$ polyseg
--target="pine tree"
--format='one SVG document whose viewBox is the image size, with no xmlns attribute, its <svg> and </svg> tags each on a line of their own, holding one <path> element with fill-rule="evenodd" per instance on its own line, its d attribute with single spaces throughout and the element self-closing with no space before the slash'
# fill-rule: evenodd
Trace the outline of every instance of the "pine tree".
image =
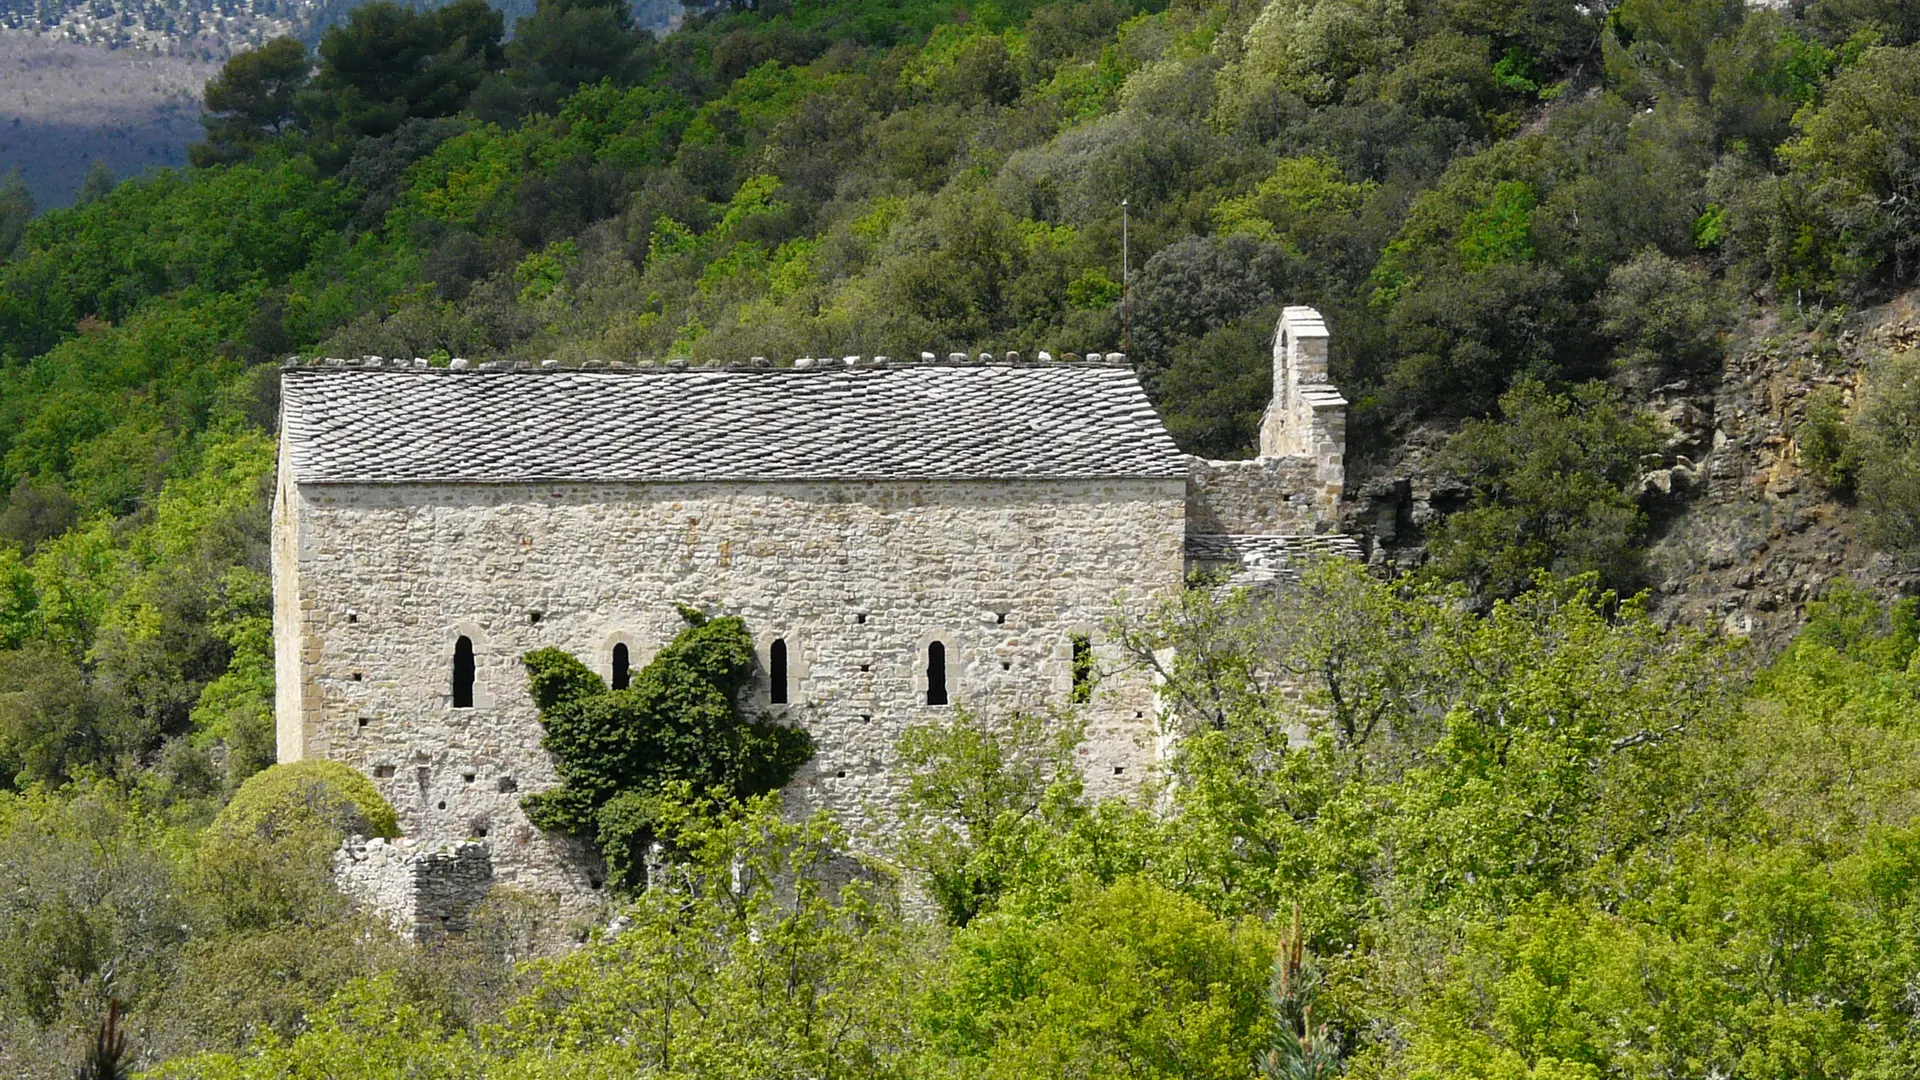
<svg viewBox="0 0 1920 1080">
<path fill-rule="evenodd" d="M 1264 1080 L 1330 1080 L 1341 1072 L 1338 1041 L 1325 1023 L 1315 1024 L 1312 1008 L 1323 978 L 1315 959 L 1305 948 L 1300 912 L 1296 904 L 1290 928 L 1282 936 L 1280 954 L 1274 964 L 1268 992 L 1269 1007 L 1276 1023 L 1272 1045 L 1255 1060 Z"/>
<path fill-rule="evenodd" d="M 96 159 L 92 164 L 81 185 L 76 202 L 80 207 L 96 202 L 110 194 L 116 185 L 116 179 L 110 167 L 102 160 Z"/>
</svg>

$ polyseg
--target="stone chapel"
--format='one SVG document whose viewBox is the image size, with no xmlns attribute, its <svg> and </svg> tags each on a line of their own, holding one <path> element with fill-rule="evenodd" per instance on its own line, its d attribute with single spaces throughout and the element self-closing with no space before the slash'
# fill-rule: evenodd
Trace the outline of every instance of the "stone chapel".
<svg viewBox="0 0 1920 1080">
<path fill-rule="evenodd" d="M 958 704 L 990 713 L 1074 703 L 1089 721 L 1080 759 L 1092 794 L 1128 789 L 1154 768 L 1158 749 L 1155 688 L 1145 675 L 1111 674 L 1088 690 L 1073 681 L 1077 654 L 1116 670 L 1101 628 L 1116 611 L 1145 611 L 1201 570 L 1270 581 L 1311 552 L 1359 553 L 1337 530 L 1344 475 L 1344 401 L 1327 379 L 1327 329 L 1314 309 L 1293 306 L 1281 316 L 1273 345 L 1274 387 L 1255 460 L 1211 462 L 1178 451 L 1123 357 L 841 358 L 729 367 L 464 365 L 370 359 L 292 365 L 284 374 L 272 542 L 278 759 L 332 758 L 364 771 L 396 808 L 406 837 L 488 853 L 494 876 L 567 903 L 601 887 L 593 863 L 568 839 L 535 830 L 518 807 L 521 797 L 556 783 L 519 657 L 544 645 L 569 650 L 618 687 L 682 626 L 676 603 L 743 617 L 759 644 L 751 706 L 810 729 L 818 749 L 786 791 L 795 808 L 824 807 L 850 820 L 888 802 L 900 782 L 889 760 L 898 735 Z"/>
</svg>

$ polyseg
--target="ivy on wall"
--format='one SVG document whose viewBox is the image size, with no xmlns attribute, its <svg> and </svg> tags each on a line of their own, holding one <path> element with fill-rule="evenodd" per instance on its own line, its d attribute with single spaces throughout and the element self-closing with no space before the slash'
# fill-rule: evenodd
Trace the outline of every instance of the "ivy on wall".
<svg viewBox="0 0 1920 1080">
<path fill-rule="evenodd" d="M 754 646 L 740 617 L 711 618 L 682 606 L 687 626 L 620 690 L 609 690 L 602 678 L 568 653 L 549 646 L 522 657 L 545 732 L 541 745 L 554 756 L 561 786 L 528 796 L 521 805 L 541 829 L 580 835 L 601 852 L 615 886 L 634 890 L 644 885 L 644 853 L 654 838 L 657 801 L 666 785 L 678 785 L 741 800 L 780 789 L 814 749 L 806 730 L 774 723 L 768 715 L 749 716 L 738 703 L 754 667 Z"/>
</svg>

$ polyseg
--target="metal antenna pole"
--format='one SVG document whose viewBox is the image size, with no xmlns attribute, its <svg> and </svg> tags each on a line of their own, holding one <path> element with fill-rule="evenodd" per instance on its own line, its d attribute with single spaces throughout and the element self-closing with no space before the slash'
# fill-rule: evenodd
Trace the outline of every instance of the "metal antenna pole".
<svg viewBox="0 0 1920 1080">
<path fill-rule="evenodd" d="M 1130 262 L 1129 239 L 1129 200 L 1123 199 L 1122 203 L 1123 217 L 1123 292 L 1122 303 L 1123 325 L 1123 350 L 1130 355 L 1132 351 L 1130 336 Z"/>
</svg>

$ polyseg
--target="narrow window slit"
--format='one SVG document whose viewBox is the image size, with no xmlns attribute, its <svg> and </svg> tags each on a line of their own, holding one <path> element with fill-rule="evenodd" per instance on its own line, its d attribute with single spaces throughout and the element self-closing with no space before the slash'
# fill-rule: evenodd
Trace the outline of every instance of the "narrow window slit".
<svg viewBox="0 0 1920 1080">
<path fill-rule="evenodd" d="M 624 643 L 619 643 L 614 646 L 612 654 L 611 686 L 612 690 L 624 690 L 630 687 L 630 668 L 631 660 L 629 646 Z"/>
<path fill-rule="evenodd" d="M 788 657 L 787 646 L 783 638 L 772 641 L 769 651 L 770 703 L 776 705 L 788 705 Z"/>
<path fill-rule="evenodd" d="M 926 674 L 927 682 L 927 694 L 926 703 L 931 706 L 943 706 L 949 704 L 947 681 L 946 651 L 943 643 L 935 641 L 928 645 Z"/>
<path fill-rule="evenodd" d="M 471 708 L 473 704 L 475 676 L 475 661 L 473 644 L 470 638 L 463 635 L 456 642 L 453 661 L 453 708 Z"/>
</svg>

